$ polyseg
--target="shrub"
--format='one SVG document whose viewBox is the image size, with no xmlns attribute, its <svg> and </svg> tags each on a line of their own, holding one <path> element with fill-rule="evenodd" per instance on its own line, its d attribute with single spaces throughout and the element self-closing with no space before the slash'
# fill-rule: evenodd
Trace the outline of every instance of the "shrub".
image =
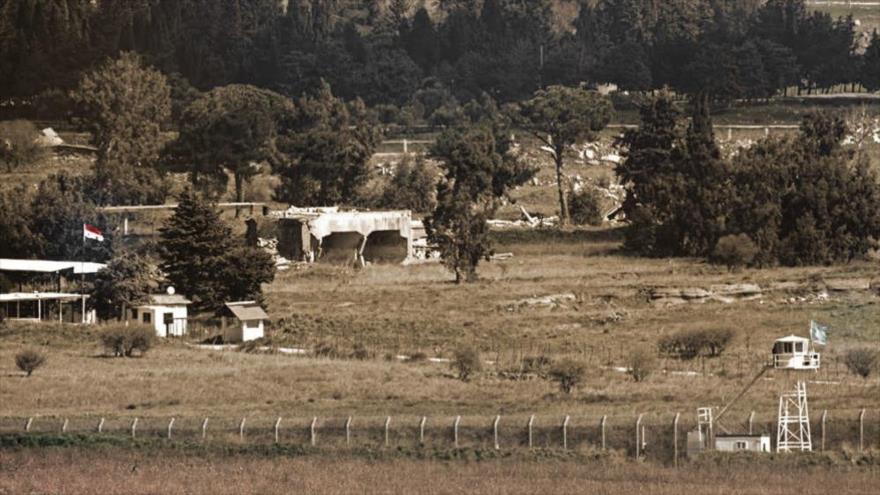
<svg viewBox="0 0 880 495">
<path fill-rule="evenodd" d="M 355 343 L 351 355 L 351 359 L 362 360 L 366 360 L 370 359 L 374 357 L 373 353 L 367 349 L 365 345 L 361 343 Z"/>
<path fill-rule="evenodd" d="M 656 364 L 656 358 L 654 354 L 647 349 L 641 348 L 637 348 L 629 355 L 627 364 L 628 372 L 635 382 L 642 382 L 654 371 Z"/>
<path fill-rule="evenodd" d="M 753 262 L 759 251 L 758 247 L 746 234 L 738 234 L 736 235 L 728 235 L 720 238 L 715 247 L 710 258 L 712 262 L 726 265 L 729 271 L 734 271 Z"/>
<path fill-rule="evenodd" d="M 534 373 L 540 375 L 544 375 L 551 366 L 552 364 L 552 360 L 549 356 L 543 355 L 536 356 L 528 356 L 522 359 L 522 373 Z"/>
<path fill-rule="evenodd" d="M 597 190 L 586 187 L 577 192 L 571 191 L 569 199 L 569 212 L 572 223 L 579 225 L 601 225 L 604 219 L 601 204 L 601 198 Z"/>
<path fill-rule="evenodd" d="M 551 367 L 549 375 L 554 381 L 558 382 L 561 391 L 567 394 L 571 392 L 576 386 L 583 382 L 586 375 L 586 368 L 584 364 L 569 358 L 566 358 Z"/>
<path fill-rule="evenodd" d="M 684 360 L 689 360 L 695 358 L 699 353 L 701 349 L 699 340 L 695 331 L 684 331 L 676 334 L 668 335 L 661 337 L 658 342 L 658 348 L 661 353 L 669 356 Z"/>
<path fill-rule="evenodd" d="M 472 374 L 482 370 L 482 363 L 480 355 L 478 351 L 471 347 L 460 347 L 455 353 L 452 362 L 452 367 L 458 374 L 458 378 L 463 381 L 468 381 Z"/>
<path fill-rule="evenodd" d="M 428 357 L 426 353 L 419 351 L 420 352 L 415 352 L 409 355 L 408 360 L 410 362 L 422 362 L 427 361 Z"/>
<path fill-rule="evenodd" d="M 0 161 L 6 165 L 6 172 L 11 173 L 17 168 L 36 162 L 46 154 L 45 148 L 38 142 L 39 132 L 33 123 L 23 120 L 15 120 L 6 122 L 0 122 Z"/>
<path fill-rule="evenodd" d="M 661 353 L 673 357 L 684 360 L 692 359 L 703 353 L 709 357 L 719 357 L 734 337 L 734 332 L 726 328 L 714 328 L 703 330 L 687 330 L 662 337 L 658 342 L 658 348 Z"/>
<path fill-rule="evenodd" d="M 34 350 L 28 349 L 20 352 L 15 356 L 15 364 L 21 371 L 25 372 L 28 377 L 37 369 L 47 362 L 44 355 Z"/>
<path fill-rule="evenodd" d="M 154 330 L 148 326 L 113 326 L 102 332 L 100 336 L 101 342 L 107 352 L 112 354 L 115 357 L 133 357 L 136 351 L 142 356 L 151 348 L 156 338 Z"/>
<path fill-rule="evenodd" d="M 313 352 L 316 357 L 331 358 L 338 358 L 343 356 L 338 347 L 334 344 L 330 342 L 320 342 L 313 347 Z"/>
<path fill-rule="evenodd" d="M 732 340 L 734 336 L 733 330 L 726 328 L 714 328 L 698 332 L 701 349 L 705 350 L 709 357 L 716 357 L 720 356 L 727 346 Z"/>
<path fill-rule="evenodd" d="M 877 363 L 878 355 L 875 351 L 863 348 L 853 349 L 846 352 L 844 356 L 844 361 L 850 372 L 863 378 L 867 379 Z"/>
</svg>

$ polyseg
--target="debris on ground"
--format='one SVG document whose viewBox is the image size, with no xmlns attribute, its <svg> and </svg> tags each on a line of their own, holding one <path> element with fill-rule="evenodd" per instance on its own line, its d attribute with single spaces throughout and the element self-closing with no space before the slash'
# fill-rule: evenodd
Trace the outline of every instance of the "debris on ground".
<svg viewBox="0 0 880 495">
<path fill-rule="evenodd" d="M 567 307 L 566 303 L 574 303 L 578 299 L 574 293 L 562 293 L 543 296 L 537 296 L 516 301 L 505 303 L 503 305 L 507 311 L 515 311 L 526 308 L 538 308 L 540 307 L 554 309 Z"/>
</svg>

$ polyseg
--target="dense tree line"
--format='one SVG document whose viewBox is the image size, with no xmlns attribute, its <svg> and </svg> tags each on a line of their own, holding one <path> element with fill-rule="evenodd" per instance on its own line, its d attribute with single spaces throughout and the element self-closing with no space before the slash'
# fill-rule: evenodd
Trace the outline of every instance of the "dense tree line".
<svg viewBox="0 0 880 495">
<path fill-rule="evenodd" d="M 481 0 L 443 1 L 432 12 L 412 1 L 310 0 L 110 0 L 3 0 L 0 4 L 0 96 L 26 98 L 55 89 L 72 89 L 82 73 L 124 50 L 140 53 L 146 61 L 171 77 L 172 95 L 185 97 L 193 87 L 203 91 L 231 84 L 252 84 L 293 98 L 317 88 L 324 79 L 346 101 L 358 97 L 371 106 L 382 104 L 406 108 L 402 118 L 427 119 L 453 101 L 467 102 L 485 92 L 501 102 L 523 100 L 544 86 L 612 82 L 627 90 L 645 90 L 667 86 L 682 92 L 706 91 L 715 99 L 767 98 L 792 85 L 808 92 L 856 82 L 870 89 L 878 89 L 880 37 L 874 35 L 866 52 L 858 44 L 853 20 L 809 11 L 802 0 L 610 0 L 582 1 L 577 16 L 559 17 L 559 1 Z"/>
<path fill-rule="evenodd" d="M 863 155 L 841 146 L 847 127 L 841 118 L 822 113 L 812 113 L 805 116 L 799 133 L 796 137 L 767 138 L 730 159 L 722 159 L 715 142 L 705 100 L 694 102 L 690 126 L 683 128 L 680 110 L 665 93 L 642 107 L 642 122 L 639 128 L 627 132 L 622 140 L 629 151 L 617 171 L 628 190 L 623 209 L 631 221 L 626 240 L 627 247 L 642 254 L 658 256 L 712 256 L 729 260 L 735 252 L 748 253 L 748 261 L 760 265 L 807 265 L 849 261 L 864 255 L 877 246 L 880 235 L 880 182 Z"/>
</svg>

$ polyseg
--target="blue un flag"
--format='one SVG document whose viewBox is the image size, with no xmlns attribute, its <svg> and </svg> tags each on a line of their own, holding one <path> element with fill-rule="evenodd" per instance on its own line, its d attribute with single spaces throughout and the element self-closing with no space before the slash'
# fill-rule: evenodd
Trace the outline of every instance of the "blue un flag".
<svg viewBox="0 0 880 495">
<path fill-rule="evenodd" d="M 828 330 L 827 326 L 819 325 L 815 321 L 811 320 L 810 325 L 810 335 L 811 341 L 817 344 L 822 345 L 827 345 L 827 334 Z"/>
</svg>

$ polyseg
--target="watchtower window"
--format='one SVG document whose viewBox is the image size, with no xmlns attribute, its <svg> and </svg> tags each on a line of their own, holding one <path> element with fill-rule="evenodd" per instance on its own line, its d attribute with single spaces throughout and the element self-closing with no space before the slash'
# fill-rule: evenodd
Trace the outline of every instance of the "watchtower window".
<svg viewBox="0 0 880 495">
<path fill-rule="evenodd" d="M 795 352 L 798 353 L 803 353 L 804 351 L 804 346 L 803 342 L 796 342 L 794 348 L 795 346 Z"/>
<path fill-rule="evenodd" d="M 748 446 L 746 441 L 736 441 L 734 444 L 734 449 L 737 450 L 746 450 Z"/>
</svg>

